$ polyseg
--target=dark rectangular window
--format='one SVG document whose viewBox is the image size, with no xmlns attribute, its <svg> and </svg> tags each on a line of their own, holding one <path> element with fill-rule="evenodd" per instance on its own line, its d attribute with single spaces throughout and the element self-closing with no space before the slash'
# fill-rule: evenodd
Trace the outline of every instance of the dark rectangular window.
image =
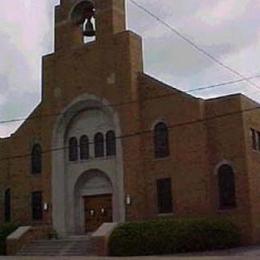
<svg viewBox="0 0 260 260">
<path fill-rule="evenodd" d="M 157 192 L 158 208 L 158 212 L 161 213 L 170 213 L 173 211 L 172 198 L 172 197 L 171 178 L 165 178 L 165 179 L 161 179 L 157 180 Z"/>
<path fill-rule="evenodd" d="M 260 151 L 260 132 L 257 131 L 256 134 L 256 150 Z"/>
<path fill-rule="evenodd" d="M 256 130 L 251 128 L 250 130 L 251 146 L 253 150 L 260 151 L 260 132 Z"/>
<path fill-rule="evenodd" d="M 252 149 L 257 150 L 257 139 L 258 137 L 257 133 L 254 129 L 250 129 L 251 138 L 252 148 Z"/>
<path fill-rule="evenodd" d="M 43 218 L 42 196 L 42 192 L 36 191 L 38 192 L 34 192 L 33 191 L 31 200 L 32 204 L 32 219 L 35 220 L 42 220 Z"/>
<path fill-rule="evenodd" d="M 5 222 L 10 222 L 11 220 L 11 193 L 10 189 L 8 189 L 5 191 L 4 198 L 4 207 L 5 211 L 4 212 Z"/>
</svg>

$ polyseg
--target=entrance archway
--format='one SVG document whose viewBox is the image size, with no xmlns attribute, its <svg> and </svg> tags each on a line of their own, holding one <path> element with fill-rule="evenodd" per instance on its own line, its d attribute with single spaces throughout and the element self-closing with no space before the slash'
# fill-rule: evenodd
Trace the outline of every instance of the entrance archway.
<svg viewBox="0 0 260 260">
<path fill-rule="evenodd" d="M 76 233 L 80 234 L 81 233 L 92 232 L 94 231 L 105 222 L 113 222 L 113 188 L 112 184 L 110 180 L 106 174 L 98 170 L 89 170 L 81 175 L 78 179 L 75 185 L 74 192 L 74 199 L 75 225 Z"/>
<path fill-rule="evenodd" d="M 75 135 L 79 141 L 79 137 L 86 134 L 93 141 L 95 131 L 97 126 L 101 127 L 106 132 L 112 129 L 118 137 L 121 135 L 120 121 L 117 113 L 113 109 L 109 102 L 103 98 L 101 99 L 95 96 L 85 93 L 74 100 L 62 111 L 56 122 L 53 130 L 52 153 L 52 219 L 53 227 L 57 232 L 60 237 L 66 237 L 70 235 L 74 235 L 84 231 L 83 218 L 83 202 L 81 202 L 81 211 L 75 213 L 75 186 L 82 174 L 89 173 L 95 169 L 106 175 L 113 188 L 113 195 L 112 199 L 113 211 L 113 222 L 125 222 L 124 185 L 124 171 L 123 162 L 122 143 L 119 138 L 116 143 L 116 156 L 107 158 L 105 161 L 94 157 L 89 160 L 79 160 L 76 162 L 70 162 L 68 159 L 68 153 L 67 149 L 60 149 L 68 146 L 68 138 Z M 90 153 L 93 153 L 93 146 L 90 145 Z M 98 116 L 90 116 L 96 111 Z M 78 133 L 76 129 L 80 128 L 82 132 Z"/>
</svg>

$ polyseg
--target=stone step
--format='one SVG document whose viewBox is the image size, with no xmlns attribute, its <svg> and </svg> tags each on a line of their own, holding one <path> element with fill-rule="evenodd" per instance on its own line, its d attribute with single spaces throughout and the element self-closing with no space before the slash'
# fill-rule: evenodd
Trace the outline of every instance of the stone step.
<svg viewBox="0 0 260 260">
<path fill-rule="evenodd" d="M 95 255 L 95 247 L 91 241 L 90 237 L 80 237 L 78 238 L 74 237 L 70 239 L 54 240 L 40 240 L 34 241 L 28 245 L 23 248 L 16 254 L 22 256 L 88 256 Z"/>
</svg>

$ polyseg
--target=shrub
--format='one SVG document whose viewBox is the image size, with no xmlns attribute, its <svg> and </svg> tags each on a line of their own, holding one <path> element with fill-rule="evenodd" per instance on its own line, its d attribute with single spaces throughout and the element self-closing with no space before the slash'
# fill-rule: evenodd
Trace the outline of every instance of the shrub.
<svg viewBox="0 0 260 260">
<path fill-rule="evenodd" d="M 142 222 L 129 223 L 123 224 L 114 230 L 109 239 L 109 248 L 111 256 L 127 256 L 150 255 L 162 255 L 178 253 L 210 250 L 223 249 L 234 247 L 240 245 L 240 235 L 238 230 L 230 221 L 223 219 L 206 219 L 164 219 Z"/>
<path fill-rule="evenodd" d="M 18 226 L 16 224 L 8 223 L 9 224 L 5 224 L 1 226 L 0 227 L 0 255 L 5 255 L 6 251 L 6 240 L 7 236 L 17 229 Z"/>
</svg>

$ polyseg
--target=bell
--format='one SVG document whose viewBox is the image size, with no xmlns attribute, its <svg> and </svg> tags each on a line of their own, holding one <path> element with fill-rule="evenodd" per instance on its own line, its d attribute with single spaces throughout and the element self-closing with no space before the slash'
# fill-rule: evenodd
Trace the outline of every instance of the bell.
<svg viewBox="0 0 260 260">
<path fill-rule="evenodd" d="M 91 37 L 95 36 L 95 32 L 94 27 L 90 19 L 88 19 L 84 29 L 83 34 L 84 36 Z"/>
</svg>

